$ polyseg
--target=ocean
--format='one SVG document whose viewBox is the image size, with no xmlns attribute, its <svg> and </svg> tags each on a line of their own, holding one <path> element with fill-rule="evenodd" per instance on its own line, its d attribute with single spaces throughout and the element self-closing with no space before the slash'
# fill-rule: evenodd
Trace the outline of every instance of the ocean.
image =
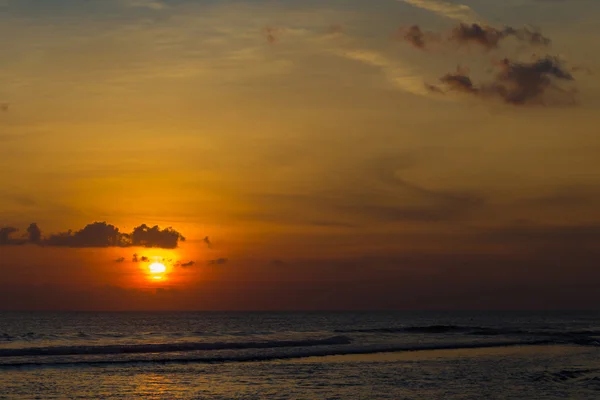
<svg viewBox="0 0 600 400">
<path fill-rule="evenodd" d="M 90 313 L 84 312 L 1 312 L 0 317 L 0 399 L 422 399 L 600 399 L 600 312 L 172 312 Z"/>
</svg>

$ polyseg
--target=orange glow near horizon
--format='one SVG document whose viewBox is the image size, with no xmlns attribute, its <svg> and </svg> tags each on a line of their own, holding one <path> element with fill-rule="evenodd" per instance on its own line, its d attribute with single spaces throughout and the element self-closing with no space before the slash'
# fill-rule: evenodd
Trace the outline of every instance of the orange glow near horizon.
<svg viewBox="0 0 600 400">
<path fill-rule="evenodd" d="M 123 280 L 119 285 L 133 289 L 146 289 L 160 287 L 178 287 L 182 288 L 191 285 L 195 280 L 196 275 L 185 269 L 178 266 L 198 256 L 192 254 L 184 247 L 179 247 L 175 249 L 149 248 L 139 248 L 131 251 L 133 257 L 130 262 L 126 261 L 124 267 L 128 267 L 131 274 L 123 276 Z M 123 258 L 127 259 L 127 254 L 120 251 L 113 254 L 115 258 Z"/>
<path fill-rule="evenodd" d="M 138 274 L 136 274 L 137 278 L 128 283 L 134 287 L 145 287 L 149 284 L 152 286 L 159 283 L 172 282 L 176 271 L 176 264 L 182 260 L 185 252 L 180 249 L 162 249 L 155 248 L 151 249 L 141 249 L 136 255 L 136 261 Z M 175 276 L 175 282 L 179 280 Z"/>
</svg>

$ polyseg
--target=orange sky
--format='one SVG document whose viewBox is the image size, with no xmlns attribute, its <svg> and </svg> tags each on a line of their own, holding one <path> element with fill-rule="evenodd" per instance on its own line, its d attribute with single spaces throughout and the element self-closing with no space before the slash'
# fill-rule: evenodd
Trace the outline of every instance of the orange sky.
<svg viewBox="0 0 600 400">
<path fill-rule="evenodd" d="M 202 309 L 463 308 L 584 308 L 599 301 L 597 262 L 600 258 L 600 137 L 596 128 L 600 106 L 599 55 L 594 50 L 600 46 L 599 5 L 594 3 L 522 0 L 465 2 L 462 6 L 438 0 L 358 2 L 245 1 L 227 2 L 176 0 L 53 1 L 7 0 L 0 2 L 0 102 L 8 105 L 0 114 L 0 229 L 19 228 L 0 237 L 0 309 Z M 133 243 L 91 245 L 75 233 L 92 223 L 105 221 L 127 234 L 142 224 L 173 229 L 187 239 L 166 249 L 161 239 L 145 246 Z M 148 273 L 148 262 L 132 262 L 133 254 L 166 263 L 167 273 L 158 280 Z M 460 23 L 477 23 L 489 31 L 485 39 L 460 30 Z M 34 244 L 26 237 L 29 224 L 36 223 L 43 236 Z M 531 33 L 538 29 L 553 42 L 548 46 L 533 42 Z M 416 24 L 423 33 L 422 42 L 404 36 Z M 52 236 L 73 230 L 60 246 Z M 501 35 L 497 47 L 490 42 L 492 35 Z"/>
</svg>

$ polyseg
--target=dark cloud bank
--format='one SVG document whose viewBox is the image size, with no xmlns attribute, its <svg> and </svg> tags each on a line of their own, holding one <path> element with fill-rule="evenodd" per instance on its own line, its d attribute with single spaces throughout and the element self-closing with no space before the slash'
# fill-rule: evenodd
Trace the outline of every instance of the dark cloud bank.
<svg viewBox="0 0 600 400">
<path fill-rule="evenodd" d="M 168 249 L 175 248 L 185 239 L 180 233 L 170 227 L 162 229 L 157 226 L 150 227 L 145 224 L 138 226 L 131 233 L 120 232 L 119 228 L 105 222 L 94 222 L 77 231 L 69 231 L 49 235 L 44 237 L 40 228 L 34 222 L 28 227 L 25 234 L 18 236 L 19 229 L 12 227 L 6 227 L 0 228 L 0 246 L 33 244 L 54 247 L 88 248 L 97 247 L 133 247 L 164 248 Z"/>
</svg>

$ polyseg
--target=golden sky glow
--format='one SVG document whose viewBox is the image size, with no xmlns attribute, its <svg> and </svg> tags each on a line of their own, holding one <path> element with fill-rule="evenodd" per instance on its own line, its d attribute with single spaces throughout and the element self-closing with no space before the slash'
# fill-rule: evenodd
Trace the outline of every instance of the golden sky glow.
<svg viewBox="0 0 600 400">
<path fill-rule="evenodd" d="M 438 0 L 373 1 L 147 1 L 5 0 L 0 3 L 0 102 L 8 105 L 0 114 L 0 226 L 20 229 L 0 237 L 0 308 L 68 308 L 75 304 L 89 309 L 394 308 L 544 307 L 549 304 L 584 306 L 595 294 L 572 288 L 599 278 L 593 264 L 600 254 L 600 135 L 597 128 L 600 109 L 600 24 L 600 3 L 532 0 L 447 2 Z M 538 96 L 531 74 L 521 83 L 501 60 L 506 57 L 519 66 L 547 56 L 574 79 L 556 79 Z M 539 45 L 514 33 L 495 47 L 457 32 L 460 21 L 498 29 L 538 27 L 552 45 Z M 173 229 L 187 240 L 164 236 L 136 241 L 127 236 L 143 224 Z M 123 236 L 98 239 L 101 229 L 70 237 L 95 221 L 114 225 Z M 501 84 L 534 90 L 525 104 L 518 104 L 497 88 Z M 405 40 L 407 28 L 418 24 L 426 43 Z M 32 222 L 42 230 L 38 243 L 22 243 Z M 154 262 L 165 266 L 165 272 L 150 269 Z"/>
</svg>

